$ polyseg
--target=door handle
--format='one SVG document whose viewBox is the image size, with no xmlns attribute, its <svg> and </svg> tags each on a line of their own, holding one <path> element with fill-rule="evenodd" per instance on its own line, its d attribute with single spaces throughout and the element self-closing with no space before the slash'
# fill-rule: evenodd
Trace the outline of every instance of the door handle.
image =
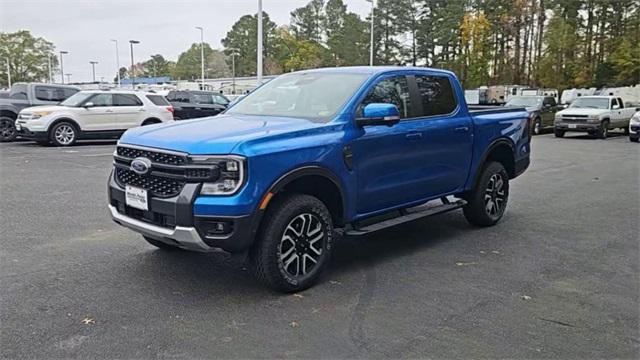
<svg viewBox="0 0 640 360">
<path fill-rule="evenodd" d="M 414 133 L 409 133 L 405 135 L 406 139 L 411 140 L 417 140 L 422 138 L 422 133 L 418 132 L 412 132 Z"/>
<path fill-rule="evenodd" d="M 142 112 L 147 111 L 143 108 L 138 110 L 140 112 Z"/>
<path fill-rule="evenodd" d="M 104 111 L 107 113 L 113 113 L 113 110 L 110 110 L 108 109 Z"/>
<path fill-rule="evenodd" d="M 201 108 L 199 107 L 197 107 L 193 109 L 197 110 L 201 110 Z"/>
<path fill-rule="evenodd" d="M 467 126 L 460 126 L 462 127 L 458 127 L 454 129 L 454 131 L 459 132 L 465 132 L 469 131 L 469 127 Z"/>
</svg>

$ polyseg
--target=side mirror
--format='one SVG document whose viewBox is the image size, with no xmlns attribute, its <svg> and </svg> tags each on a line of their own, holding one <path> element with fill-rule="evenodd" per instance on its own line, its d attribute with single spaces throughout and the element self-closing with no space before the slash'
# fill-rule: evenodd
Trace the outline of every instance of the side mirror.
<svg viewBox="0 0 640 360">
<path fill-rule="evenodd" d="M 372 103 L 365 106 L 363 110 L 363 117 L 356 119 L 356 124 L 361 127 L 368 126 L 384 125 L 389 126 L 396 124 L 400 121 L 400 115 L 398 109 L 395 105 L 386 103 Z"/>
<path fill-rule="evenodd" d="M 88 108 L 94 107 L 95 106 L 93 102 L 88 102 L 84 104 L 83 107 Z"/>
<path fill-rule="evenodd" d="M 620 106 L 616 104 L 612 106 L 612 109 L 615 110 L 620 109 Z"/>
</svg>

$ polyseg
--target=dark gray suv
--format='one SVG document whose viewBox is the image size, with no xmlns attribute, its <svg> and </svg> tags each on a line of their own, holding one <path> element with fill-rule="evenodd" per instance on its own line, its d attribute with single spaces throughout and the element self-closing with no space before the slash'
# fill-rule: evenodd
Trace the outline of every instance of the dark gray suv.
<svg viewBox="0 0 640 360">
<path fill-rule="evenodd" d="M 525 107 L 528 113 L 531 124 L 532 133 L 536 135 L 540 134 L 545 128 L 553 128 L 554 124 L 555 113 L 560 110 L 554 97 L 550 96 L 516 96 L 511 98 L 504 106 L 521 107 Z"/>
</svg>

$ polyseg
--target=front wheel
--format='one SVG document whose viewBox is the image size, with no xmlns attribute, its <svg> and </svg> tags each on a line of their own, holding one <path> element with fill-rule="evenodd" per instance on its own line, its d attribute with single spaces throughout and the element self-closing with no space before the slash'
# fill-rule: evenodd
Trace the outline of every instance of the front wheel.
<svg viewBox="0 0 640 360">
<path fill-rule="evenodd" d="M 629 140 L 632 142 L 639 142 L 640 139 L 639 138 L 635 138 L 629 137 Z"/>
<path fill-rule="evenodd" d="M 497 162 L 490 162 L 485 167 L 474 189 L 467 197 L 468 204 L 463 209 L 465 218 L 472 224 L 478 226 L 490 226 L 496 224 L 502 217 L 506 209 L 509 193 L 509 177 L 503 165 Z"/>
<path fill-rule="evenodd" d="M 284 292 L 296 292 L 311 287 L 318 279 L 329 261 L 333 245 L 333 229 L 331 216 L 325 205 L 318 199 L 309 195 L 293 194 L 274 200 L 267 211 L 255 243 L 250 253 L 251 266 L 257 278 L 276 290 Z"/>
<path fill-rule="evenodd" d="M 596 134 L 597 138 L 601 139 L 605 139 L 608 137 L 609 123 L 609 122 L 605 120 L 605 121 L 602 122 L 600 127 L 597 131 Z"/>
<path fill-rule="evenodd" d="M 557 129 L 554 129 L 554 136 L 557 138 L 563 138 L 565 134 L 565 131 Z"/>
<path fill-rule="evenodd" d="M 77 131 L 76 127 L 72 124 L 66 121 L 62 121 L 54 125 L 49 134 L 50 140 L 54 145 L 59 146 L 68 146 L 72 145 L 76 142 L 77 138 Z"/>
<path fill-rule="evenodd" d="M 10 142 L 14 140 L 17 136 L 17 132 L 15 126 L 15 120 L 10 117 L 6 116 L 0 116 L 0 142 Z"/>
</svg>

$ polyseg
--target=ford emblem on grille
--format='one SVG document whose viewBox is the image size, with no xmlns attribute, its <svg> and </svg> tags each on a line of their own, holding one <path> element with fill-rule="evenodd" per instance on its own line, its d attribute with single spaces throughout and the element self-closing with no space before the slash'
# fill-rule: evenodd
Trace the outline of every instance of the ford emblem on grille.
<svg viewBox="0 0 640 360">
<path fill-rule="evenodd" d="M 144 175 L 148 173 L 151 167 L 151 161 L 147 158 L 141 157 L 139 157 L 132 160 L 130 167 L 131 170 L 140 175 Z"/>
</svg>

